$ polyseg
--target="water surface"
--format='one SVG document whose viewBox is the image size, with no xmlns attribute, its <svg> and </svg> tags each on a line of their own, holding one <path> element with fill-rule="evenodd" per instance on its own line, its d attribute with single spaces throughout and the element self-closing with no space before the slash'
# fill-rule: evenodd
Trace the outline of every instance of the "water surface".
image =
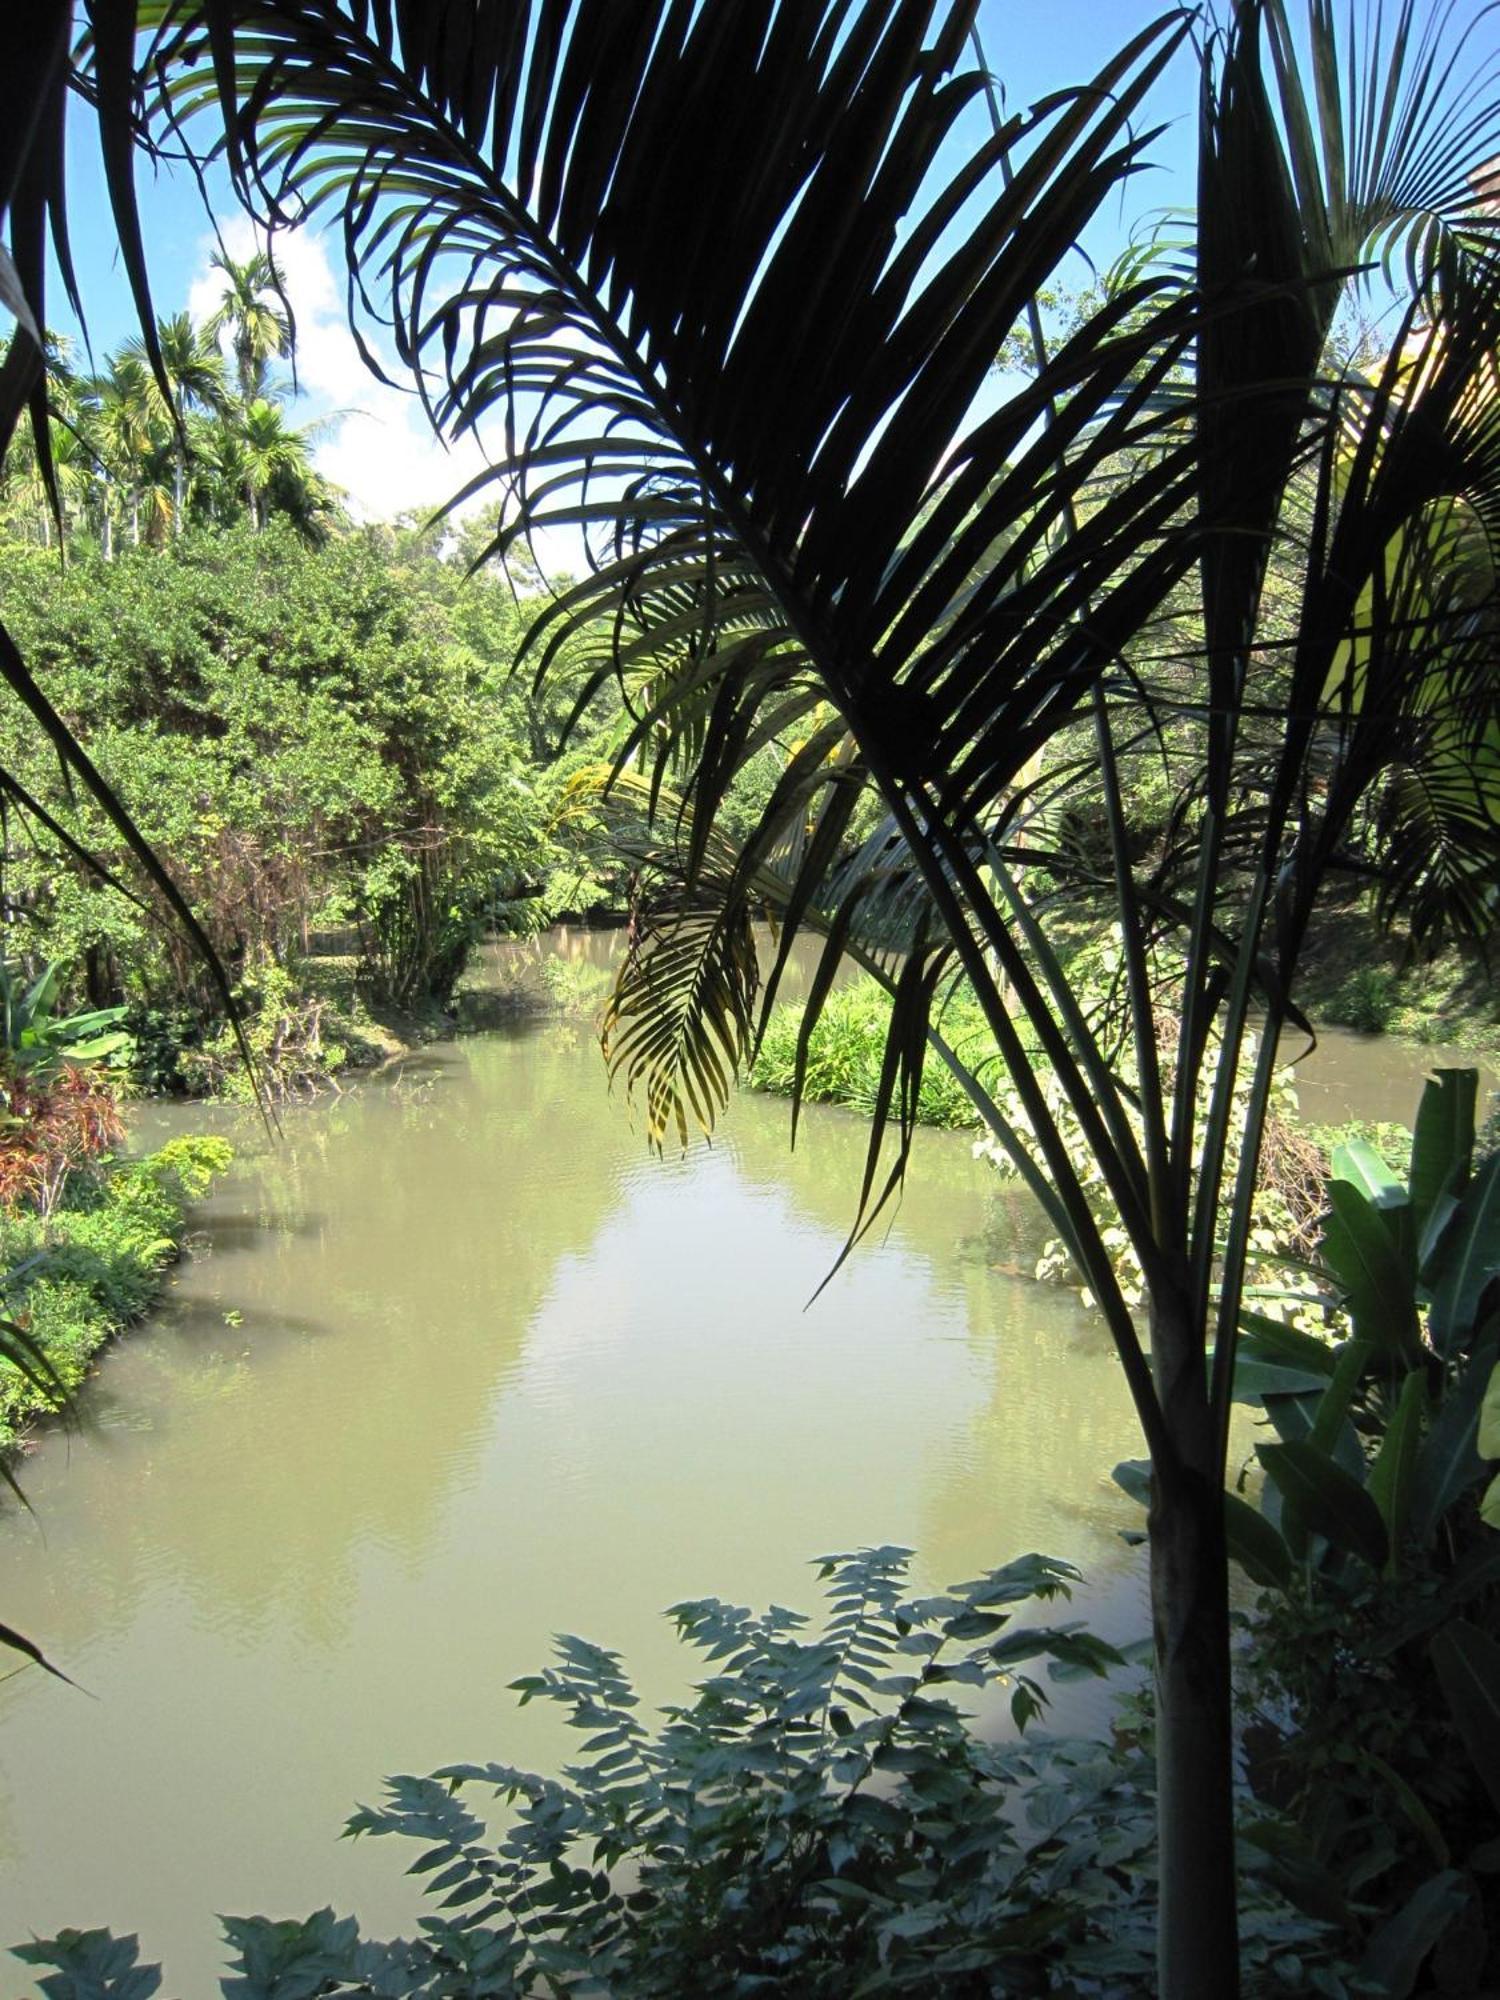
<svg viewBox="0 0 1500 2000">
<path fill-rule="evenodd" d="M 545 1662 L 551 1633 L 573 1630 L 624 1650 L 652 1702 L 680 1695 L 692 1666 L 659 1613 L 689 1595 L 816 1606 L 811 1557 L 880 1540 L 915 1546 L 923 1586 L 948 1583 L 1032 1548 L 1070 1558 L 1090 1573 L 1097 1627 L 1130 1638 L 1145 1629 L 1139 1581 L 1117 1531 L 1135 1518 L 1108 1469 L 1139 1448 L 1119 1370 L 1099 1329 L 1066 1293 L 1027 1281 L 1035 1227 L 956 1135 L 923 1133 L 903 1204 L 809 1307 L 847 1231 L 867 1130 L 858 1119 L 813 1108 L 790 1156 L 783 1103 L 741 1098 L 714 1147 L 654 1160 L 605 1084 L 590 1036 L 551 1022 L 452 1042 L 345 1095 L 293 1112 L 274 1152 L 241 1122 L 242 1161 L 201 1213 L 201 1252 L 178 1271 L 163 1313 L 110 1356 L 88 1396 L 82 1433 L 47 1440 L 25 1469 L 39 1527 L 11 1517 L 0 1531 L 0 1616 L 36 1637 L 90 1690 L 87 1698 L 27 1670 L 0 1688 L 0 1942 L 70 1924 L 137 1930 L 183 2000 L 217 1989 L 216 1911 L 302 1914 L 328 1901 L 383 1927 L 408 1926 L 420 1906 L 395 1845 L 339 1842 L 343 1817 L 390 1772 L 490 1756 L 555 1769 L 567 1737 L 545 1708 L 517 1709 L 505 1684 Z M 29 1992 L 21 1967 L 7 1966 L 0 1992 Z"/>
</svg>

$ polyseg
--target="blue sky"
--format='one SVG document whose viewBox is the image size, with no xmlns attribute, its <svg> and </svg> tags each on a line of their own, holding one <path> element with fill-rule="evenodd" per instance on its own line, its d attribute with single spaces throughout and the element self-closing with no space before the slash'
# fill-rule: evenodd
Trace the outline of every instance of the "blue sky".
<svg viewBox="0 0 1500 2000">
<path fill-rule="evenodd" d="M 349 491 L 358 509 L 372 517 L 434 505 L 476 468 L 471 451 L 448 456 L 431 439 L 415 399 L 375 384 L 358 359 L 344 321 L 343 266 L 335 243 L 308 235 L 281 239 L 280 251 L 299 327 L 300 419 L 326 425 L 317 460 L 324 471 Z M 1060 86 L 1089 79 L 1120 46 L 1164 11 L 1145 0 L 985 0 L 980 17 L 986 55 L 1003 82 L 1009 107 L 1020 108 Z M 1192 201 L 1195 74 L 1192 54 L 1181 55 L 1159 87 L 1151 110 L 1165 128 L 1151 146 L 1152 170 L 1136 177 L 1091 227 L 1085 246 L 1095 261 L 1108 262 L 1143 215 Z M 215 242 L 197 186 L 187 173 L 152 176 L 143 166 L 139 181 L 156 308 L 167 313 L 190 303 L 201 316 L 214 301 L 207 265 Z M 92 144 L 82 119 L 76 119 L 70 146 L 74 251 L 96 355 L 115 345 L 134 328 L 133 309 L 121 274 Z M 240 256 L 253 245 L 247 223 L 235 214 L 223 175 L 211 175 L 210 186 L 229 248 Z M 1500 23 L 1491 0 L 1457 0 L 1458 19 L 1485 19 L 1485 47 L 1500 47 Z M 48 303 L 53 325 L 69 324 L 59 291 Z M 1419 15 L 1431 15 L 1440 0 L 1418 0 Z M 1079 258 L 1073 276 L 1083 283 L 1088 265 Z M 974 137 L 984 130 L 983 115 L 975 113 Z"/>
</svg>

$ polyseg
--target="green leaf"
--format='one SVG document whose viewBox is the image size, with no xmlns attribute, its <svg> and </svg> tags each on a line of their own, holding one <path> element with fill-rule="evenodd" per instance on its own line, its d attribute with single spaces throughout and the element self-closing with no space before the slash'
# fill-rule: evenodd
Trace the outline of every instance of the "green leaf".
<svg viewBox="0 0 1500 2000">
<path fill-rule="evenodd" d="M 1415 1123 L 1408 1185 L 1418 1243 L 1424 1243 L 1429 1220 L 1442 1194 L 1456 1194 L 1469 1170 L 1474 1141 L 1478 1075 L 1475 1069 L 1442 1069 L 1426 1081 Z"/>
<path fill-rule="evenodd" d="M 1412 1500 L 1411 1525 L 1418 1542 L 1424 1542 L 1434 1533 L 1444 1514 L 1481 1475 L 1484 1468 L 1475 1448 L 1479 1408 L 1497 1360 L 1495 1343 L 1487 1339 L 1447 1390 L 1420 1452 Z"/>
<path fill-rule="evenodd" d="M 1405 1378 L 1397 1404 L 1368 1475 L 1367 1491 L 1379 1510 L 1390 1541 L 1389 1565 L 1395 1566 L 1406 1529 L 1426 1401 L 1426 1384 L 1423 1372 L 1414 1370 Z"/>
<path fill-rule="evenodd" d="M 1377 1983 L 1377 1990 L 1395 2000 L 1406 2000 L 1416 1983 L 1423 1963 L 1454 1917 L 1464 1908 L 1468 1896 L 1461 1877 L 1455 1870 L 1444 1870 L 1423 1883 L 1394 1917 L 1384 1924 L 1371 1940 L 1359 1967 L 1362 1977 Z"/>
<path fill-rule="evenodd" d="M 1454 1722 L 1468 1750 L 1474 1766 L 1496 1809 L 1500 1811 L 1500 1644 L 1471 1622 L 1455 1618 L 1437 1632 L 1431 1644 L 1431 1657 Z"/>
<path fill-rule="evenodd" d="M 1407 1208 L 1409 1200 L 1407 1190 L 1393 1171 L 1367 1140 L 1357 1137 L 1335 1146 L 1331 1161 L 1333 1178 L 1354 1186 L 1371 1206 L 1387 1211 Z"/>
<path fill-rule="evenodd" d="M 1390 1549 L 1384 1521 L 1366 1489 L 1308 1440 L 1259 1446 L 1256 1450 L 1270 1478 L 1310 1531 L 1322 1536 L 1336 1549 L 1356 1555 L 1376 1569 L 1383 1567 Z"/>
<path fill-rule="evenodd" d="M 1500 1530 L 1500 1473 L 1491 1481 L 1481 1500 L 1480 1507 L 1481 1518 L 1491 1527 Z"/>
<path fill-rule="evenodd" d="M 1416 1360 L 1420 1345 L 1414 1287 L 1414 1254 L 1408 1239 L 1393 1232 L 1388 1216 L 1351 1181 L 1336 1179 L 1329 1186 L 1330 1213 L 1325 1230 L 1323 1254 L 1343 1293 L 1358 1336 L 1382 1351 L 1398 1354 L 1410 1363 Z"/>
<path fill-rule="evenodd" d="M 1235 1358 L 1233 1385 L 1234 1401 L 1260 1406 L 1267 1395 L 1315 1393 L 1325 1386 L 1327 1378 L 1324 1372 L 1301 1368 L 1266 1359 L 1241 1347 Z"/>
<path fill-rule="evenodd" d="M 1149 1508 L 1151 1500 L 1151 1466 L 1148 1460 L 1127 1460 L 1119 1463 L 1114 1467 L 1111 1475 L 1115 1483 L 1133 1500 L 1144 1508 Z"/>
<path fill-rule="evenodd" d="M 1447 1358 L 1461 1350 L 1472 1334 L 1481 1299 L 1487 1285 L 1500 1268 L 1500 1154 L 1491 1155 L 1474 1178 L 1434 1253 L 1428 1326 L 1432 1343 Z"/>
<path fill-rule="evenodd" d="M 1337 1353 L 1328 1340 L 1255 1311 L 1246 1310 L 1241 1312 L 1239 1354 L 1329 1378 L 1334 1372 Z"/>
<path fill-rule="evenodd" d="M 1225 1492 L 1225 1531 L 1229 1553 L 1253 1583 L 1269 1588 L 1285 1588 L 1291 1582 L 1292 1558 L 1284 1538 L 1261 1512 L 1235 1493 Z"/>
<path fill-rule="evenodd" d="M 1492 1371 L 1480 1406 L 1476 1441 L 1478 1453 L 1483 1459 L 1500 1459 L 1500 1363 Z"/>
</svg>

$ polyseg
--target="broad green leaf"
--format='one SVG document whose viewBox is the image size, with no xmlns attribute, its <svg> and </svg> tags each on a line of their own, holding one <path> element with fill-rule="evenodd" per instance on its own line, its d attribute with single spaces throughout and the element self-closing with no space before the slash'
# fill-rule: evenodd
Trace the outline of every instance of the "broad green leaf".
<svg viewBox="0 0 1500 2000">
<path fill-rule="evenodd" d="M 1363 1458 L 1348 1421 L 1349 1408 L 1372 1360 L 1372 1342 L 1356 1337 L 1339 1351 L 1332 1379 L 1324 1390 L 1317 1408 L 1310 1435 L 1311 1443 L 1326 1454 L 1339 1457 L 1351 1474 L 1362 1470 Z M 1346 1432 L 1354 1454 L 1351 1461 L 1347 1447 L 1343 1452 L 1337 1449 Z"/>
<path fill-rule="evenodd" d="M 1148 1460 L 1125 1460 L 1113 1467 L 1112 1477 L 1115 1483 L 1133 1500 L 1144 1508 L 1149 1508 L 1151 1500 L 1151 1466 Z"/>
<path fill-rule="evenodd" d="M 1375 1568 L 1383 1567 L 1390 1549 L 1386 1529 L 1378 1509 L 1363 1486 L 1309 1441 L 1260 1445 L 1257 1452 L 1270 1478 L 1310 1532 L 1323 1536 L 1336 1550 L 1353 1554 Z"/>
<path fill-rule="evenodd" d="M 1394 1210 L 1408 1206 L 1408 1193 L 1398 1177 L 1369 1142 L 1361 1138 L 1355 1138 L 1338 1145 L 1333 1151 L 1331 1163 L 1333 1178 L 1354 1186 L 1370 1204 L 1382 1210 Z"/>
<path fill-rule="evenodd" d="M 1344 1296 L 1358 1336 L 1384 1352 L 1397 1353 L 1410 1363 L 1416 1360 L 1420 1346 L 1414 1286 L 1414 1255 L 1408 1238 L 1397 1239 L 1385 1215 L 1356 1185 L 1336 1178 L 1329 1187 L 1330 1214 L 1325 1229 L 1323 1252 Z"/>
<path fill-rule="evenodd" d="M 1478 1453 L 1484 1459 L 1500 1459 L 1500 1364 L 1492 1371 L 1480 1406 L 1476 1440 Z"/>
<path fill-rule="evenodd" d="M 1390 1541 L 1389 1565 L 1395 1566 L 1406 1529 L 1426 1401 L 1426 1384 L 1423 1372 L 1414 1370 L 1407 1376 L 1368 1477 L 1367 1490 L 1379 1510 Z"/>
<path fill-rule="evenodd" d="M 1415 1122 L 1409 1178 L 1409 1191 L 1418 1243 L 1424 1240 L 1428 1222 L 1441 1195 L 1456 1193 L 1468 1171 L 1473 1149 L 1478 1076 L 1474 1069 L 1442 1069 L 1426 1082 Z"/>
<path fill-rule="evenodd" d="M 1241 1333 L 1238 1353 L 1330 1378 L 1336 1364 L 1336 1350 L 1328 1340 L 1255 1311 L 1243 1311 L 1240 1316 Z"/>
<path fill-rule="evenodd" d="M 1497 1361 L 1495 1342 L 1487 1340 L 1447 1391 L 1420 1452 L 1411 1507 L 1411 1530 L 1419 1542 L 1425 1542 L 1435 1531 L 1444 1514 L 1482 1474 L 1484 1468 L 1476 1447 L 1479 1408 Z"/>
<path fill-rule="evenodd" d="M 1479 1169 L 1434 1254 L 1431 1281 L 1432 1296 L 1428 1324 L 1430 1338 L 1440 1354 L 1451 1356 L 1462 1348 L 1470 1336 L 1484 1289 L 1500 1267 L 1500 1154 L 1494 1154 Z"/>
<path fill-rule="evenodd" d="M 1480 1505 L 1481 1518 L 1491 1527 L 1500 1530 L 1500 1474 L 1497 1474 L 1487 1488 Z"/>
<path fill-rule="evenodd" d="M 1456 1727 L 1465 1742 L 1476 1771 L 1496 1807 L 1500 1811 L 1500 1644 L 1468 1620 L 1453 1619 L 1435 1634 L 1431 1647 L 1432 1660 Z"/>
<path fill-rule="evenodd" d="M 1225 1531 L 1229 1554 L 1240 1566 L 1251 1581 L 1263 1587 L 1285 1588 L 1292 1578 L 1292 1557 L 1284 1538 L 1263 1513 L 1235 1493 L 1225 1492 Z"/>
<path fill-rule="evenodd" d="M 1406 2000 L 1412 1992 L 1425 1959 L 1469 1898 L 1461 1874 L 1451 1868 L 1432 1877 L 1415 1891 L 1400 1911 L 1377 1931 L 1366 1950 L 1360 1966 L 1361 1975 L 1392 2000 Z"/>
</svg>

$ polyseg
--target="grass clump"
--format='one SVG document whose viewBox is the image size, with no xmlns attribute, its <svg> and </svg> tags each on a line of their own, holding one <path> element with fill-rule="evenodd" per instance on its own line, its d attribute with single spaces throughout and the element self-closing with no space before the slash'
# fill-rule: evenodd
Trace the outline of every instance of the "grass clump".
<svg viewBox="0 0 1500 2000">
<path fill-rule="evenodd" d="M 802 1095 L 810 1101 L 842 1105 L 870 1117 L 875 1108 L 892 1002 L 872 979 L 860 978 L 830 995 L 810 1040 Z M 748 1082 L 754 1088 L 783 1096 L 792 1096 L 804 1007 L 791 1001 L 774 1008 Z M 918 1108 L 918 1122 L 951 1129 L 973 1128 L 980 1122 L 970 1099 L 938 1057 L 931 1053 L 924 1071 Z M 960 994 L 950 1003 L 938 1025 L 945 1038 L 964 1061 L 981 1073 L 995 1061 L 993 1044 L 976 1003 Z"/>
</svg>

